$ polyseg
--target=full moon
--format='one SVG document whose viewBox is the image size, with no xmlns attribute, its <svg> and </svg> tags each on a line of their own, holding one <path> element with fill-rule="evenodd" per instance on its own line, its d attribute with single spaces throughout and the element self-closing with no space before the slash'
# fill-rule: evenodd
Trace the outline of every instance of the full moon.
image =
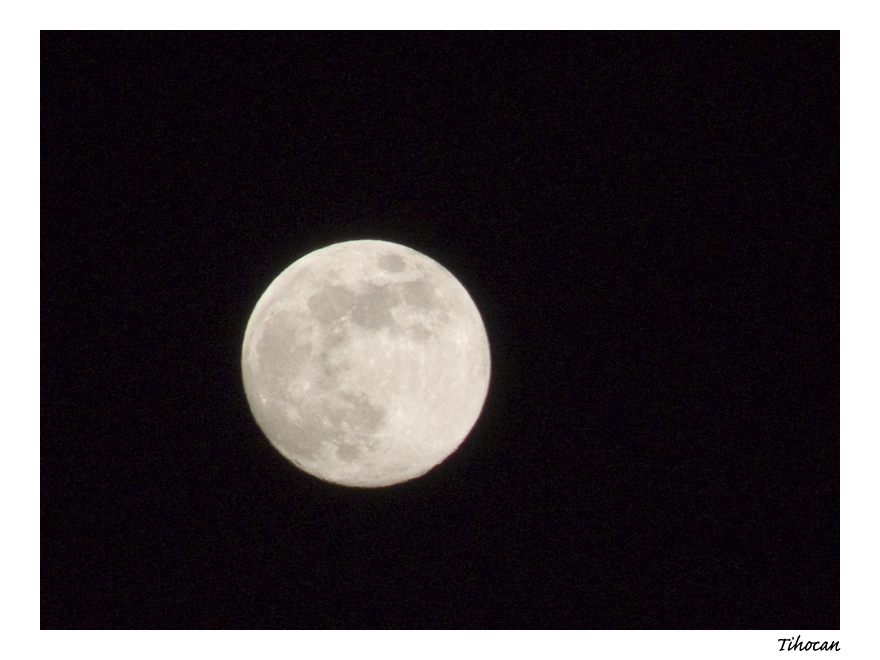
<svg viewBox="0 0 880 660">
<path fill-rule="evenodd" d="M 256 422 L 276 449 L 297 467 L 321 479 L 352 487 L 383 487 L 422 476 L 457 449 L 474 426 L 484 405 L 490 378 L 490 349 L 482 318 L 469 294 L 453 275 L 431 258 L 402 245 L 376 240 L 358 240 L 331 245 L 304 256 L 281 273 L 261 296 L 248 322 L 242 347 L 242 368 L 245 393 Z"/>
</svg>

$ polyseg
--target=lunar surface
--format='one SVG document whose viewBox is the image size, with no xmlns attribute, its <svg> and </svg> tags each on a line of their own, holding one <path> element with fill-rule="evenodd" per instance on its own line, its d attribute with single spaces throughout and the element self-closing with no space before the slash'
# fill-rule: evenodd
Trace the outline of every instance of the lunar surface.
<svg viewBox="0 0 880 660">
<path fill-rule="evenodd" d="M 242 368 L 246 396 L 257 423 L 278 451 L 299 468 L 324 480 L 350 486 L 378 488 L 422 476 L 458 448 L 479 417 L 487 393 L 490 374 L 490 348 L 480 314 L 464 287 L 437 262 L 405 246 L 381 241 L 363 240 L 335 244 L 308 254 L 287 268 L 264 292 L 250 318 L 243 341 Z"/>
</svg>

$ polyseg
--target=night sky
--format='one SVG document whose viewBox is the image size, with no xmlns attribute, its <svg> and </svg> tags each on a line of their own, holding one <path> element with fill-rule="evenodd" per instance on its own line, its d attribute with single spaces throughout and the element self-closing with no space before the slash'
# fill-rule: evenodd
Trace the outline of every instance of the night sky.
<svg viewBox="0 0 880 660">
<path fill-rule="evenodd" d="M 41 33 L 41 623 L 43 628 L 682 628 L 837 629 L 839 622 L 839 33 Z M 492 350 L 492 378 L 483 413 L 460 450 L 425 476 L 387 489 L 352 489 L 320 481 L 289 464 L 266 440 L 250 414 L 241 380 L 240 349 L 249 314 L 268 284 L 292 262 L 319 247 L 354 238 L 403 243 L 441 263 L 467 288 L 483 317 Z"/>
</svg>

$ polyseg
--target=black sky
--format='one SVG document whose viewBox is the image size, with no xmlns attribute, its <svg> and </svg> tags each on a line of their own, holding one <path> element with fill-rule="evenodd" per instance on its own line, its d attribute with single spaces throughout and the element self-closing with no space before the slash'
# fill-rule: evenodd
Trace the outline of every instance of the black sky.
<svg viewBox="0 0 880 660">
<path fill-rule="evenodd" d="M 714 628 L 835 629 L 839 626 L 839 33 L 41 33 L 41 615 L 43 628 Z M 250 414 L 240 381 L 240 346 L 249 313 L 271 280 L 298 257 L 331 243 L 360 237 L 400 242 L 439 261 L 465 285 L 482 313 L 492 348 L 492 381 L 483 414 L 459 451 L 423 478 L 383 490 L 349 489 L 322 482 L 292 467 L 264 438 Z"/>
</svg>

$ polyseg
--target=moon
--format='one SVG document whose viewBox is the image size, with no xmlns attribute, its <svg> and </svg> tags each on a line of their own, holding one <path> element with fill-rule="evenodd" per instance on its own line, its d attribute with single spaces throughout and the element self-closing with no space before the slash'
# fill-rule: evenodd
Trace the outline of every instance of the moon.
<svg viewBox="0 0 880 660">
<path fill-rule="evenodd" d="M 384 487 L 419 477 L 447 458 L 466 438 L 480 415 L 488 390 L 490 375 L 490 347 L 481 316 L 467 291 L 449 271 L 427 256 L 399 244 L 375 240 L 358 240 L 334 244 L 305 255 L 282 272 L 260 297 L 247 324 L 242 351 L 242 372 L 246 396 L 255 420 L 274 447 L 295 466 L 323 480 L 353 487 Z"/>
</svg>

